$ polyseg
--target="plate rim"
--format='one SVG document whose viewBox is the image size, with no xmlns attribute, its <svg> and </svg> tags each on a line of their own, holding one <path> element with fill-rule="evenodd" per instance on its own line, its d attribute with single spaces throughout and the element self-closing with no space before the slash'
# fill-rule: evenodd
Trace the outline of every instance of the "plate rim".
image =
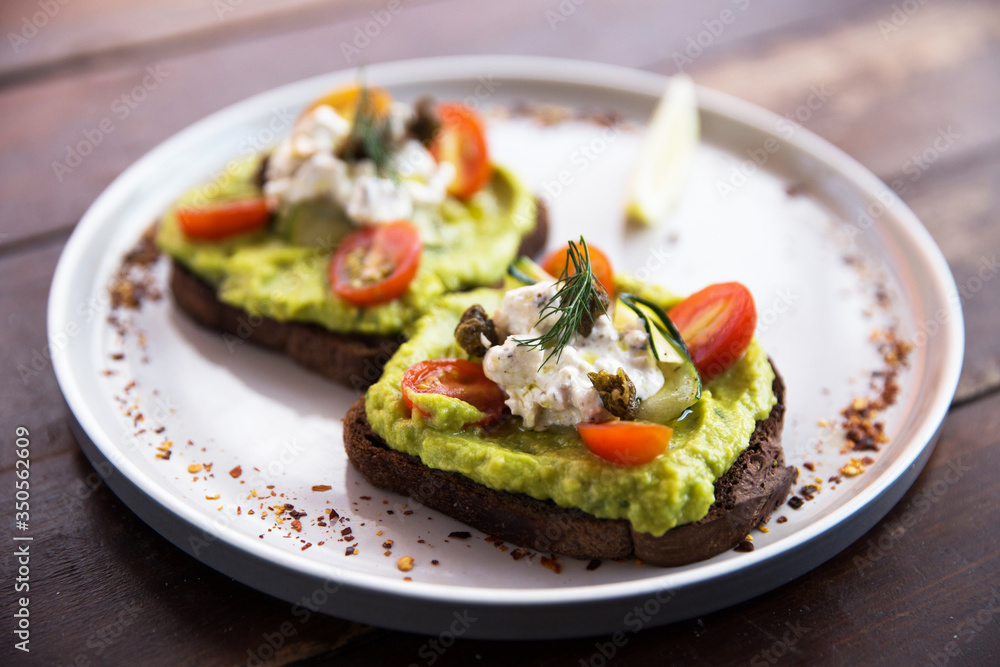
<svg viewBox="0 0 1000 667">
<path fill-rule="evenodd" d="M 894 194 L 893 214 L 884 219 L 911 240 L 933 272 L 928 278 L 950 314 L 940 330 L 947 347 L 941 366 L 941 381 L 934 390 L 931 406 L 908 444 L 878 479 L 838 509 L 776 543 L 742 556 L 736 570 L 752 570 L 808 546 L 814 539 L 836 529 L 880 499 L 920 459 L 928 458 L 957 388 L 964 352 L 964 323 L 960 304 L 944 297 L 958 289 L 944 256 L 916 215 Z M 248 538 L 223 531 L 218 537 L 231 546 L 279 567 L 316 578 L 336 580 L 396 597 L 426 599 L 442 603 L 516 607 L 610 600 L 671 588 L 698 586 L 733 573 L 734 562 L 707 562 L 694 569 L 680 573 L 665 570 L 663 574 L 622 582 L 548 588 L 492 588 L 413 581 L 404 587 L 382 575 L 355 571 L 332 564 L 292 563 L 280 559 L 288 554 L 275 547 L 254 543 Z M 61 254 L 50 289 L 47 313 L 47 338 L 65 329 L 66 314 L 70 311 L 75 269 L 87 258 L 88 241 L 109 222 L 103 212 L 115 206 L 122 196 L 137 192 L 151 170 L 168 155 L 202 136 L 212 135 L 235 117 L 275 104 L 270 100 L 314 90 L 354 77 L 354 69 L 345 69 L 304 79 L 264 91 L 215 112 L 191 124 L 154 147 L 121 173 L 93 202 L 75 228 Z M 409 59 L 368 66 L 369 77 L 408 85 L 475 78 L 487 71 L 504 79 L 582 85 L 615 92 L 659 97 L 669 77 L 651 72 L 591 61 L 525 56 L 488 55 Z M 869 197 L 890 188 L 859 162 L 806 128 L 797 125 L 795 136 L 782 140 L 796 146 L 849 181 L 852 186 Z M 69 354 L 53 355 L 53 371 L 68 406 L 93 444 L 108 460 L 117 447 L 92 416 L 73 374 Z M 721 92 L 698 86 L 699 108 L 771 135 L 779 116 L 756 105 Z M 113 466 L 159 506 L 198 530 L 204 528 L 200 517 L 124 457 L 119 457 Z M 484 590 L 492 599 L 479 599 Z"/>
</svg>

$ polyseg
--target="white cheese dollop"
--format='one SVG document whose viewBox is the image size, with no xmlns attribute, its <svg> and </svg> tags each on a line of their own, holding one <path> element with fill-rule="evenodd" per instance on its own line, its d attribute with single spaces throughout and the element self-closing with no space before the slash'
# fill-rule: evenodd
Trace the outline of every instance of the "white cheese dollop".
<svg viewBox="0 0 1000 667">
<path fill-rule="evenodd" d="M 637 396 L 642 400 L 654 394 L 663 386 L 664 378 L 648 343 L 648 336 L 638 321 L 622 332 L 616 331 L 609 316 L 601 316 L 588 337 L 576 336 L 572 343 L 564 348 L 558 362 L 553 358 L 539 368 L 548 351 L 519 345 L 518 341 L 534 338 L 550 330 L 557 318 L 558 313 L 539 323 L 540 312 L 558 291 L 555 283 L 548 281 L 508 291 L 493 319 L 498 329 L 506 338 L 501 344 L 488 348 L 482 365 L 486 376 L 498 384 L 508 396 L 506 403 L 514 414 L 521 416 L 527 428 L 541 430 L 554 425 L 571 426 L 583 421 L 602 421 L 611 418 L 587 373 L 605 371 L 614 373 L 622 367 L 636 387 Z"/>
<path fill-rule="evenodd" d="M 383 223 L 403 219 L 412 220 L 420 209 L 439 207 L 447 197 L 447 187 L 456 174 L 453 165 L 445 162 L 438 164 L 431 153 L 418 141 L 405 138 L 405 125 L 413 113 L 410 106 L 396 101 L 390 109 L 391 163 L 398 178 L 389 178 L 378 175 L 371 160 L 365 159 L 354 162 L 345 162 L 335 155 L 351 132 L 351 123 L 326 104 L 318 106 L 297 121 L 291 134 L 276 146 L 269 159 L 263 192 L 273 208 L 278 209 L 304 201 L 325 198 L 340 204 L 355 224 Z"/>
</svg>

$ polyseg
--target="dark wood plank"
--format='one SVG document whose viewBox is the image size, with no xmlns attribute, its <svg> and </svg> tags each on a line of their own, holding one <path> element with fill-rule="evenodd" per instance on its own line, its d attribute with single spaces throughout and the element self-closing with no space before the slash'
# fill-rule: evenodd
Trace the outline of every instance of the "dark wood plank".
<svg viewBox="0 0 1000 667">
<path fill-rule="evenodd" d="M 57 437 L 66 409 L 52 372 L 46 334 L 46 308 L 49 285 L 62 245 L 58 240 L 40 247 L 29 248 L 20 253 L 0 259 L 0 307 L 0 356 L 3 360 L 4 373 L 0 377 L 0 433 L 10 436 L 18 425 L 28 425 L 33 435 L 33 457 L 37 460 L 77 448 L 73 440 Z M 7 471 L 12 467 L 16 456 L 13 447 L 0 448 L 0 470 Z"/>
<path fill-rule="evenodd" d="M 943 251 L 953 271 L 962 305 L 966 332 L 966 352 L 962 375 L 956 397 L 956 401 L 965 401 L 1000 388 L 1000 300 L 1000 268 L 997 264 L 1000 251 L 1000 155 L 999 149 L 986 158 L 959 165 L 955 168 L 931 172 L 911 183 L 911 190 L 903 197 L 925 224 Z"/>
<path fill-rule="evenodd" d="M 316 74 L 352 67 L 359 61 L 371 63 L 421 56 L 502 52 L 593 59 L 637 67 L 656 62 L 685 46 L 688 38 L 705 29 L 729 3 L 672 5 L 644 2 L 583 5 L 552 29 L 545 8 L 527 0 L 500 5 L 453 0 L 430 5 L 408 6 L 359 54 L 342 54 L 340 43 L 352 44 L 362 17 L 317 19 L 311 27 L 176 55 L 139 51 L 122 64 L 38 81 L 0 91 L 0 114 L 11 120 L 0 127 L 0 147 L 20 159 L 0 162 L 0 180 L 20 197 L 0 199 L 0 215 L 11 240 L 74 225 L 86 208 L 121 171 L 162 140 L 210 112 L 271 87 Z M 782 0 L 757 13 L 750 9 L 713 41 L 713 49 L 809 18 L 828 15 L 861 0 L 835 6 Z M 635 21 L 657 26 L 655 39 L 635 40 Z M 121 96 L 131 97 L 137 85 L 140 100 L 132 108 L 122 103 Z M 162 73 L 160 78 L 148 77 L 147 66 Z M 90 152 L 78 160 L 73 153 Z M 103 120 L 110 132 L 99 130 Z M 144 80 L 153 87 L 143 92 Z"/>
<path fill-rule="evenodd" d="M 337 665 L 406 664 L 425 662 L 433 654 L 438 665 L 744 664 L 769 665 L 782 658 L 790 664 L 923 664 L 946 658 L 945 651 L 959 651 L 959 664 L 995 664 L 1000 657 L 1000 634 L 995 631 L 1000 605 L 1000 537 L 993 528 L 1000 522 L 1000 508 L 993 500 L 1000 491 L 996 471 L 1000 466 L 1000 399 L 1000 395 L 952 411 L 945 423 L 942 440 L 916 483 L 887 517 L 854 545 L 808 574 L 772 592 L 732 608 L 697 619 L 619 636 L 567 641 L 511 643 L 461 640 L 439 653 L 427 638 L 385 631 L 359 649 L 337 652 Z"/>
<path fill-rule="evenodd" d="M 896 2 L 877 2 L 850 12 L 833 25 L 810 23 L 793 30 L 765 34 L 761 39 L 734 45 L 713 62 L 712 53 L 695 62 L 691 71 L 697 82 L 749 100 L 784 116 L 789 115 L 844 150 L 888 182 L 908 173 L 930 171 L 1000 142 L 1000 126 L 995 121 L 995 109 L 1000 107 L 1000 5 L 980 2 L 921 3 L 919 11 L 894 17 Z M 948 134 L 949 127 L 955 136 L 943 151 L 933 149 L 940 133 Z M 656 69 L 670 74 L 673 63 L 661 62 Z M 930 159 L 916 160 L 927 150 Z"/>
<path fill-rule="evenodd" d="M 82 3 L 60 1 L 40 3 L 36 0 L 14 0 L 0 5 L 0 23 L 7 28 L 5 49 L 0 49 L 0 81 L 20 81 L 60 71 L 73 70 L 134 58 L 141 54 L 147 58 L 193 50 L 309 26 L 319 18 L 327 21 L 333 16 L 362 15 L 368 10 L 384 9 L 386 2 L 379 0 L 331 3 L 318 0 L 222 0 L 218 2 L 147 0 L 125 3 L 114 0 L 92 0 Z"/>
<path fill-rule="evenodd" d="M 177 549 L 142 522 L 106 488 L 79 449 L 39 462 L 31 461 L 31 487 L 30 560 L 30 644 L 32 664 L 127 665 L 219 665 L 252 664 L 255 657 L 270 665 L 283 665 L 351 641 L 371 631 L 367 627 L 315 614 L 263 595 L 208 568 Z M 5 549 L 3 573 L 13 582 L 15 568 L 13 548 Z M 0 486 L 13 489 L 14 472 L 0 473 Z M 73 444 L 67 425 L 60 423 L 57 437 Z M 7 641 L 0 655 L 23 657 Z"/>
</svg>

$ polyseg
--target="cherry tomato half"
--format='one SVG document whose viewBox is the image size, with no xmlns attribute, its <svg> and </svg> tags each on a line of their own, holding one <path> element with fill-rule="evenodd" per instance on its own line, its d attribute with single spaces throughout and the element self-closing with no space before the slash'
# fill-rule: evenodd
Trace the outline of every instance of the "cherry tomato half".
<svg viewBox="0 0 1000 667">
<path fill-rule="evenodd" d="M 368 226 L 353 232 L 343 239 L 330 261 L 329 275 L 333 291 L 345 301 L 358 306 L 371 306 L 389 301 L 404 293 L 417 272 L 422 251 L 422 243 L 417 228 L 406 220 Z"/>
<path fill-rule="evenodd" d="M 270 216 L 265 200 L 262 197 L 218 203 L 203 207 L 179 207 L 176 212 L 177 218 L 181 228 L 185 235 L 191 238 L 201 240 L 219 240 L 227 237 L 260 229 L 266 225 Z"/>
<path fill-rule="evenodd" d="M 652 461 L 665 451 L 673 434 L 673 429 L 667 426 L 648 422 L 626 421 L 611 421 L 602 423 L 581 423 L 576 426 L 587 449 L 600 458 L 612 463 L 625 466 L 638 465 Z"/>
<path fill-rule="evenodd" d="M 605 254 L 593 245 L 587 244 L 588 251 L 591 263 L 591 269 L 594 276 L 610 294 L 614 294 L 614 285 L 613 270 L 610 262 Z M 568 245 L 551 253 L 542 261 L 542 268 L 552 276 L 561 277 L 567 263 L 567 254 L 569 249 Z M 568 275 L 574 275 L 576 271 L 571 262 Z"/>
<path fill-rule="evenodd" d="M 743 355 L 750 343 L 756 326 L 756 309 L 751 293 L 744 285 L 734 282 L 711 285 L 685 299 L 669 311 L 669 317 L 677 327 L 703 380 L 708 381 L 722 373 L 730 367 Z"/>
<path fill-rule="evenodd" d="M 409 394 L 416 393 L 439 394 L 464 401 L 472 405 L 486 415 L 485 419 L 473 425 L 481 426 L 491 423 L 500 417 L 504 407 L 505 395 L 498 385 L 485 376 L 481 365 L 470 361 L 458 359 L 433 359 L 420 362 L 409 368 L 402 377 L 401 384 L 404 401 L 412 411 L 414 406 Z"/>
<path fill-rule="evenodd" d="M 362 87 L 355 83 L 331 91 L 310 103 L 299 116 L 300 119 L 318 106 L 325 105 L 332 107 L 336 112 L 348 121 L 353 122 L 361 97 Z M 388 113 L 392 102 L 391 95 L 383 88 L 367 87 L 368 102 L 377 117 L 381 117 Z"/>
<path fill-rule="evenodd" d="M 490 181 L 492 170 L 485 135 L 484 123 L 478 113 L 466 105 L 458 103 L 442 103 L 436 108 L 442 125 L 429 149 L 438 162 L 450 162 L 455 168 L 457 174 L 447 189 L 450 194 L 460 199 L 468 198 L 484 187 Z"/>
</svg>

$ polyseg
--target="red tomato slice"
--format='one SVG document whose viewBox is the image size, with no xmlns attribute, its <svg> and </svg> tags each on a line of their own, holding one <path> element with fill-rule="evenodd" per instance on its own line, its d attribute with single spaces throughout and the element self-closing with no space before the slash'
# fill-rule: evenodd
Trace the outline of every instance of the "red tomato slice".
<svg viewBox="0 0 1000 667">
<path fill-rule="evenodd" d="M 625 466 L 638 465 L 652 461 L 665 451 L 674 431 L 668 426 L 648 422 L 626 421 L 611 421 L 602 423 L 581 423 L 576 426 L 587 449 L 600 458 L 612 463 Z"/>
<path fill-rule="evenodd" d="M 219 203 L 204 207 L 180 207 L 175 211 L 183 233 L 190 238 L 201 240 L 219 240 L 227 237 L 260 229 L 268 223 L 270 214 L 263 197 Z"/>
<path fill-rule="evenodd" d="M 473 425 L 480 426 L 488 424 L 501 417 L 506 396 L 498 385 L 485 376 L 481 365 L 470 361 L 458 359 L 433 359 L 420 362 L 409 368 L 402 377 L 401 384 L 404 401 L 412 411 L 414 407 L 410 394 L 415 393 L 440 394 L 461 400 L 471 404 L 486 415 L 485 419 Z"/>
<path fill-rule="evenodd" d="M 750 343 L 756 326 L 756 310 L 752 295 L 744 285 L 734 282 L 711 285 L 685 299 L 669 311 L 668 315 L 677 327 L 688 348 L 692 359 L 704 381 L 709 381 L 729 368 L 743 355 Z"/>
<path fill-rule="evenodd" d="M 416 274 L 422 251 L 422 243 L 417 228 L 411 223 L 403 221 L 367 226 L 346 236 L 332 257 L 329 267 L 331 285 L 335 293 L 349 303 L 360 306 L 368 306 L 387 302 L 403 294 Z"/>
<path fill-rule="evenodd" d="M 468 198 L 481 189 L 489 182 L 492 172 L 483 122 L 479 114 L 466 105 L 458 103 L 443 103 L 438 105 L 437 110 L 442 126 L 429 149 L 438 162 L 449 162 L 456 168 L 456 176 L 448 187 L 448 193 L 460 199 Z"/>
<path fill-rule="evenodd" d="M 594 276 L 610 294 L 614 294 L 614 282 L 612 266 L 606 255 L 599 249 L 588 243 L 587 247 L 591 263 L 591 269 Z M 568 245 L 551 253 L 542 261 L 542 268 L 551 275 L 560 277 L 567 266 L 567 254 L 569 249 Z M 576 271 L 571 262 L 568 275 L 574 275 Z"/>
</svg>

